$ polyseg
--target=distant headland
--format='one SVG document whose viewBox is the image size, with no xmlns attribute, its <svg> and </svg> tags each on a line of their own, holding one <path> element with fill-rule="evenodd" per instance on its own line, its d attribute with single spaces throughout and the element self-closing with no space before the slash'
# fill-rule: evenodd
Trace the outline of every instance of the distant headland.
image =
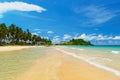
<svg viewBox="0 0 120 80">
<path fill-rule="evenodd" d="M 90 41 L 86 41 L 82 39 L 72 39 L 68 41 L 69 42 L 63 41 L 60 43 L 55 45 L 79 45 L 92 46 L 93 44 L 92 45 Z"/>
</svg>

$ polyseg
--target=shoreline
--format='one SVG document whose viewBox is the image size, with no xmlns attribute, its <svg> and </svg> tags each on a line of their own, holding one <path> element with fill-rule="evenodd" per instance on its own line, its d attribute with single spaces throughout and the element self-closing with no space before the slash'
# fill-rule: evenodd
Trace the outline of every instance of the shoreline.
<svg viewBox="0 0 120 80">
<path fill-rule="evenodd" d="M 117 70 L 103 65 L 98 64 L 89 60 L 87 60 L 84 58 L 80 56 L 75 55 L 75 53 L 68 52 L 64 50 L 57 48 L 56 47 L 57 50 L 69 55 L 77 59 L 83 60 L 84 61 L 88 63 L 97 67 L 105 70 L 113 73 L 118 76 L 120 76 L 120 71 Z M 76 50 L 77 50 L 77 49 L 76 48 Z"/>
<path fill-rule="evenodd" d="M 55 49 L 57 47 L 54 47 L 50 48 L 46 48 L 46 53 L 47 55 L 37 60 L 35 64 L 29 69 L 23 73 L 19 76 L 18 75 L 17 80 L 120 80 L 120 76 L 117 76 L 113 73 L 97 67 L 81 59 L 77 59 L 74 57 L 65 53 Z"/>
</svg>

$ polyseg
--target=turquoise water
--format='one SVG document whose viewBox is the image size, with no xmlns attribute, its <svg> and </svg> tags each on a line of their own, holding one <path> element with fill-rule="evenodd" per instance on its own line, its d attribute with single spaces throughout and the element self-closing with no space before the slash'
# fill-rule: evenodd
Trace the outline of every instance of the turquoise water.
<svg viewBox="0 0 120 80">
<path fill-rule="evenodd" d="M 120 77 L 120 46 L 64 46 L 66 48 L 65 50 L 71 53 L 73 53 L 79 57 L 85 58 L 83 59 L 93 64 L 105 69 L 115 73 L 115 74 L 119 74 Z"/>
<path fill-rule="evenodd" d="M 65 46 L 67 47 L 72 48 L 76 48 L 80 49 L 78 48 L 87 49 L 92 49 L 105 50 L 116 50 L 120 51 L 120 46 L 115 46 L 109 45 L 111 46 L 107 45 L 105 46 Z"/>
<path fill-rule="evenodd" d="M 4 52 L 0 52 L 0 80 L 15 80 L 16 76 L 18 75 L 29 68 L 34 62 L 35 60 L 43 56 L 44 55 L 46 55 L 42 53 L 44 53 L 44 49 L 39 48 L 35 48 L 33 49 L 29 49 L 17 51 Z"/>
<path fill-rule="evenodd" d="M 92 51 L 96 51 L 97 50 L 97 51 L 100 51 L 101 53 L 112 53 L 112 54 L 120 54 L 120 46 L 66 46 L 67 48 L 73 48 L 73 49 L 75 48 L 75 49 L 92 50 Z M 102 51 L 102 52 L 101 51 Z"/>
</svg>

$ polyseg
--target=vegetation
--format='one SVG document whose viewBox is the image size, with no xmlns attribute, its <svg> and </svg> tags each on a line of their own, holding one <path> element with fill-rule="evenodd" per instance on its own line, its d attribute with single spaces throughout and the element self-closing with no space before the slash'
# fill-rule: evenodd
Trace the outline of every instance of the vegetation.
<svg viewBox="0 0 120 80">
<path fill-rule="evenodd" d="M 21 30 L 23 29 L 13 24 L 11 24 L 11 25 L 7 27 L 3 22 L 1 25 L 0 23 L 0 45 L 50 45 L 52 43 L 51 40 L 49 40 L 44 38 L 40 38 L 42 37 L 36 35 L 32 35 L 28 29 L 25 31 Z"/>
<path fill-rule="evenodd" d="M 86 41 L 82 39 L 73 39 L 69 41 L 68 44 L 71 45 L 93 45 L 88 41 Z"/>
<path fill-rule="evenodd" d="M 67 42 L 61 42 L 61 45 L 93 45 L 88 41 L 86 41 L 82 39 L 73 39 Z"/>
</svg>

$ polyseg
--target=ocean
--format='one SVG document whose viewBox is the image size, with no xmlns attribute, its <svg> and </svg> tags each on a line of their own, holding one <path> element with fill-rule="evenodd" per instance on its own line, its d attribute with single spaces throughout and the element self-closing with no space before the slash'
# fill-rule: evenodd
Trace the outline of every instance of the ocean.
<svg viewBox="0 0 120 80">
<path fill-rule="evenodd" d="M 63 46 L 64 48 L 60 50 L 65 50 L 62 52 L 64 52 L 70 55 L 79 59 L 82 59 L 87 62 L 93 65 L 106 70 L 112 72 L 117 75 L 120 76 L 120 46 Z M 65 48 L 67 49 L 64 49 Z"/>
</svg>

